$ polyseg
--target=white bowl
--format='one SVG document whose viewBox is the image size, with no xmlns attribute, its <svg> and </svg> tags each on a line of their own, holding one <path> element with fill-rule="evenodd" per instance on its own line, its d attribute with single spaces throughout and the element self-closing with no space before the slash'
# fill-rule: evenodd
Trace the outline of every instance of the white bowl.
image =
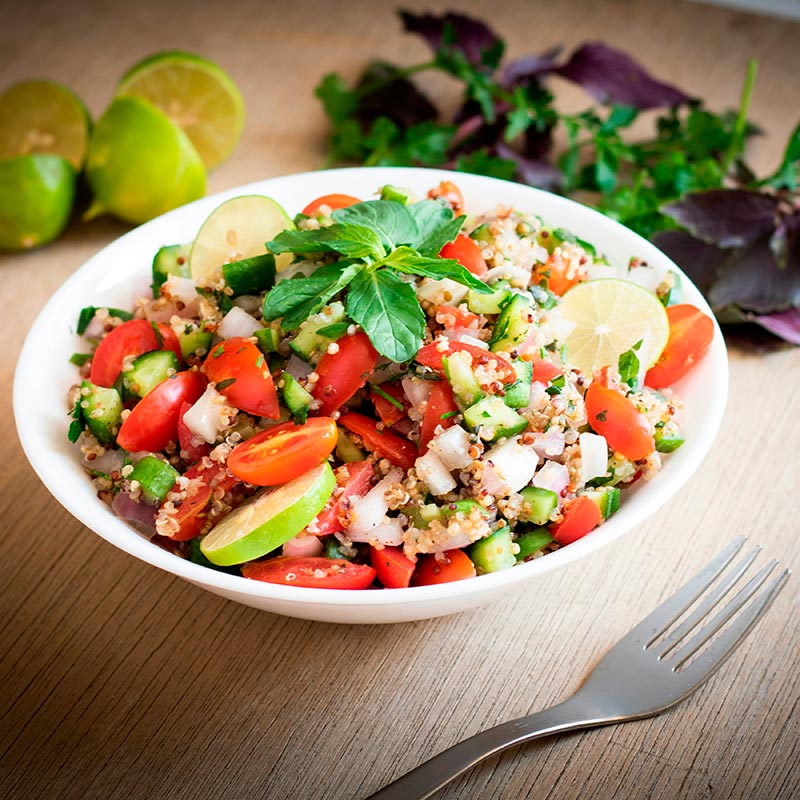
<svg viewBox="0 0 800 800">
<path fill-rule="evenodd" d="M 725 346 L 718 327 L 707 357 L 675 388 L 686 404 L 682 423 L 687 442 L 667 459 L 663 469 L 650 483 L 641 482 L 623 493 L 621 511 L 583 539 L 546 556 L 508 570 L 443 585 L 379 591 L 325 590 L 267 584 L 207 569 L 169 553 L 128 527 L 99 499 L 79 463 L 76 449 L 66 438 L 68 420 L 65 396 L 78 377 L 69 355 L 87 348 L 74 331 L 79 310 L 86 305 L 130 307 L 133 283 L 141 287 L 143 276 L 148 276 L 154 252 L 162 245 L 192 240 L 204 218 L 222 201 L 243 194 L 263 194 L 273 197 L 292 215 L 318 195 L 340 191 L 368 199 L 386 182 L 409 187 L 421 195 L 444 179 L 454 179 L 462 189 L 467 209 L 474 213 L 489 210 L 500 203 L 541 215 L 547 224 L 566 227 L 597 246 L 614 263 L 626 265 L 632 255 L 681 273 L 685 300 L 711 313 L 697 288 L 652 244 L 600 213 L 564 198 L 517 184 L 478 176 L 411 168 L 354 168 L 300 174 L 261 181 L 210 196 L 163 215 L 119 238 L 97 253 L 57 291 L 42 310 L 26 338 L 17 366 L 14 387 L 14 410 L 19 437 L 32 466 L 53 496 L 87 527 L 131 555 L 215 593 L 250 606 L 293 617 L 344 623 L 385 623 L 423 619 L 457 612 L 488 603 L 535 581 L 538 576 L 590 554 L 628 532 L 670 499 L 696 470 L 709 449 L 720 424 L 727 395 L 728 373 Z"/>
</svg>

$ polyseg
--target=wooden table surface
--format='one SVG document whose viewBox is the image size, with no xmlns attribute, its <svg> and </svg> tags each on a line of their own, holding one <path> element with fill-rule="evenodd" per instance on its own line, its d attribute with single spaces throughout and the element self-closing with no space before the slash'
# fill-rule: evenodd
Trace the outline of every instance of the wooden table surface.
<svg viewBox="0 0 800 800">
<path fill-rule="evenodd" d="M 0 796 L 7 798 L 359 798 L 436 751 L 492 724 L 545 707 L 575 690 L 598 658 L 632 625 L 736 534 L 747 533 L 768 555 L 800 568 L 798 537 L 800 349 L 732 349 L 730 399 L 721 432 L 703 466 L 680 495 L 629 536 L 492 607 L 414 624 L 371 627 L 325 625 L 279 617 L 234 604 L 134 560 L 85 529 L 55 502 L 29 468 L 15 435 L 11 406 L 12 371 L 27 328 L 49 295 L 87 258 L 126 229 L 117 222 L 74 223 L 58 243 L 32 254 L 0 258 L 4 286 L 0 362 L 0 440 L 5 444 L 0 469 Z M 209 179 L 212 191 L 260 178 L 319 167 L 323 160 L 325 123 L 311 89 L 324 71 L 336 69 L 351 77 L 373 55 L 407 63 L 425 56 L 423 44 L 400 34 L 391 3 L 149 2 L 53 3 L 0 4 L 0 86 L 31 75 L 57 78 L 73 86 L 99 114 L 123 70 L 149 52 L 178 47 L 203 53 L 224 65 L 243 88 L 249 116 L 239 150 Z M 746 643 L 712 680 L 687 702 L 658 718 L 555 738 L 505 754 L 469 772 L 439 795 L 443 798 L 764 798 L 797 798 L 800 779 L 800 668 L 798 582 L 796 576 Z M 714 109 L 736 105 L 747 57 L 761 61 L 751 114 L 767 132 L 755 145 L 755 165 L 764 170 L 777 163 L 784 140 L 800 115 L 800 26 L 684 2 L 519 2 L 452 4 L 492 19 L 515 55 L 597 38 L 630 50 L 658 75 L 706 98 Z"/>
</svg>

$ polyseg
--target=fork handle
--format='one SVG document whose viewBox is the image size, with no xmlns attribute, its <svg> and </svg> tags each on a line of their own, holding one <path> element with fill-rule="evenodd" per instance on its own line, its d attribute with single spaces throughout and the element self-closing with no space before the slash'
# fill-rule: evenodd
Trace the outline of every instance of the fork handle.
<svg viewBox="0 0 800 800">
<path fill-rule="evenodd" d="M 561 732 L 606 724 L 616 720 L 604 714 L 575 694 L 561 703 L 536 713 L 498 725 L 474 735 L 443 751 L 370 796 L 365 800 L 424 800 L 459 775 L 482 761 L 511 747 L 538 738 Z"/>
</svg>

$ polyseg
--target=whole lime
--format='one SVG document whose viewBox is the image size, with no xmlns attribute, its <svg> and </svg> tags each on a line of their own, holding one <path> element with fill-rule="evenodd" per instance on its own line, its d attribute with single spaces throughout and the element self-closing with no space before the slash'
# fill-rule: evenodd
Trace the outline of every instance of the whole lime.
<svg viewBox="0 0 800 800">
<path fill-rule="evenodd" d="M 60 156 L 40 153 L 20 156 L 0 161 L 0 249 L 15 251 L 30 249 L 50 242 L 62 232 L 70 216 L 75 193 L 76 174 L 69 162 Z"/>
<path fill-rule="evenodd" d="M 106 211 L 128 222 L 139 224 L 174 208 L 203 196 L 206 189 L 206 172 L 202 160 L 184 132 L 161 111 L 148 101 L 132 96 L 116 98 L 97 122 L 91 139 L 86 169 L 88 178 L 95 200 L 86 215 L 90 218 Z"/>
</svg>

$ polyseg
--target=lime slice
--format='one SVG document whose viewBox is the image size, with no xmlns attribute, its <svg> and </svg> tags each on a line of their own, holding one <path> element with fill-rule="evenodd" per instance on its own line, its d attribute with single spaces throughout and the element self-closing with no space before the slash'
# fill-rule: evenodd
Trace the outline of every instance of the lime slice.
<svg viewBox="0 0 800 800">
<path fill-rule="evenodd" d="M 11 250 L 25 250 L 50 242 L 60 234 L 68 221 L 72 208 L 75 191 L 76 175 L 71 165 L 62 156 L 46 154 L 33 154 L 0 161 L 0 249 Z"/>
<path fill-rule="evenodd" d="M 190 259 L 190 267 L 192 276 L 198 286 L 219 288 L 222 281 L 222 265 L 264 254 L 266 250 L 266 243 L 283 230 L 295 228 L 294 224 L 281 206 L 269 197 L 258 195 L 247 195 L 228 200 L 216 208 L 202 225 L 193 244 Z M 282 254 L 276 257 L 276 270 L 284 269 L 292 260 L 292 254 Z"/>
<path fill-rule="evenodd" d="M 201 543 L 200 549 L 211 562 L 220 566 L 228 566 L 256 559 L 279 547 L 303 530 L 325 506 L 336 484 L 333 471 L 326 461 L 301 476 L 271 491 L 260 494 L 232 512 L 213 528 Z"/>
<path fill-rule="evenodd" d="M 609 278 L 580 283 L 565 293 L 559 306 L 562 317 L 576 325 L 565 339 L 567 363 L 586 374 L 609 365 L 616 366 L 620 355 L 642 340 L 640 351 L 648 366 L 655 363 L 665 346 L 669 335 L 669 323 L 663 306 L 653 294 L 631 282 Z"/>
<path fill-rule="evenodd" d="M 244 104 L 240 91 L 230 76 L 215 63 L 195 55 L 177 51 L 156 54 L 138 63 L 123 76 L 116 90 L 117 95 L 134 95 L 148 100 L 163 111 L 185 131 L 209 170 L 215 167 L 231 154 L 240 137 L 244 121 Z"/>
<path fill-rule="evenodd" d="M 96 124 L 87 160 L 87 176 L 96 200 L 86 214 L 89 218 L 106 211 L 134 224 L 138 224 L 205 195 L 206 173 L 202 161 L 186 135 L 162 112 L 147 101 L 134 97 L 122 97 L 114 100 Z"/>
<path fill-rule="evenodd" d="M 46 153 L 58 155 L 67 160 L 76 171 L 80 171 L 86 154 L 90 129 L 90 117 L 85 105 L 70 89 L 57 83 L 44 80 L 29 80 L 12 85 L 0 95 L 0 160 L 35 153 Z"/>
</svg>

